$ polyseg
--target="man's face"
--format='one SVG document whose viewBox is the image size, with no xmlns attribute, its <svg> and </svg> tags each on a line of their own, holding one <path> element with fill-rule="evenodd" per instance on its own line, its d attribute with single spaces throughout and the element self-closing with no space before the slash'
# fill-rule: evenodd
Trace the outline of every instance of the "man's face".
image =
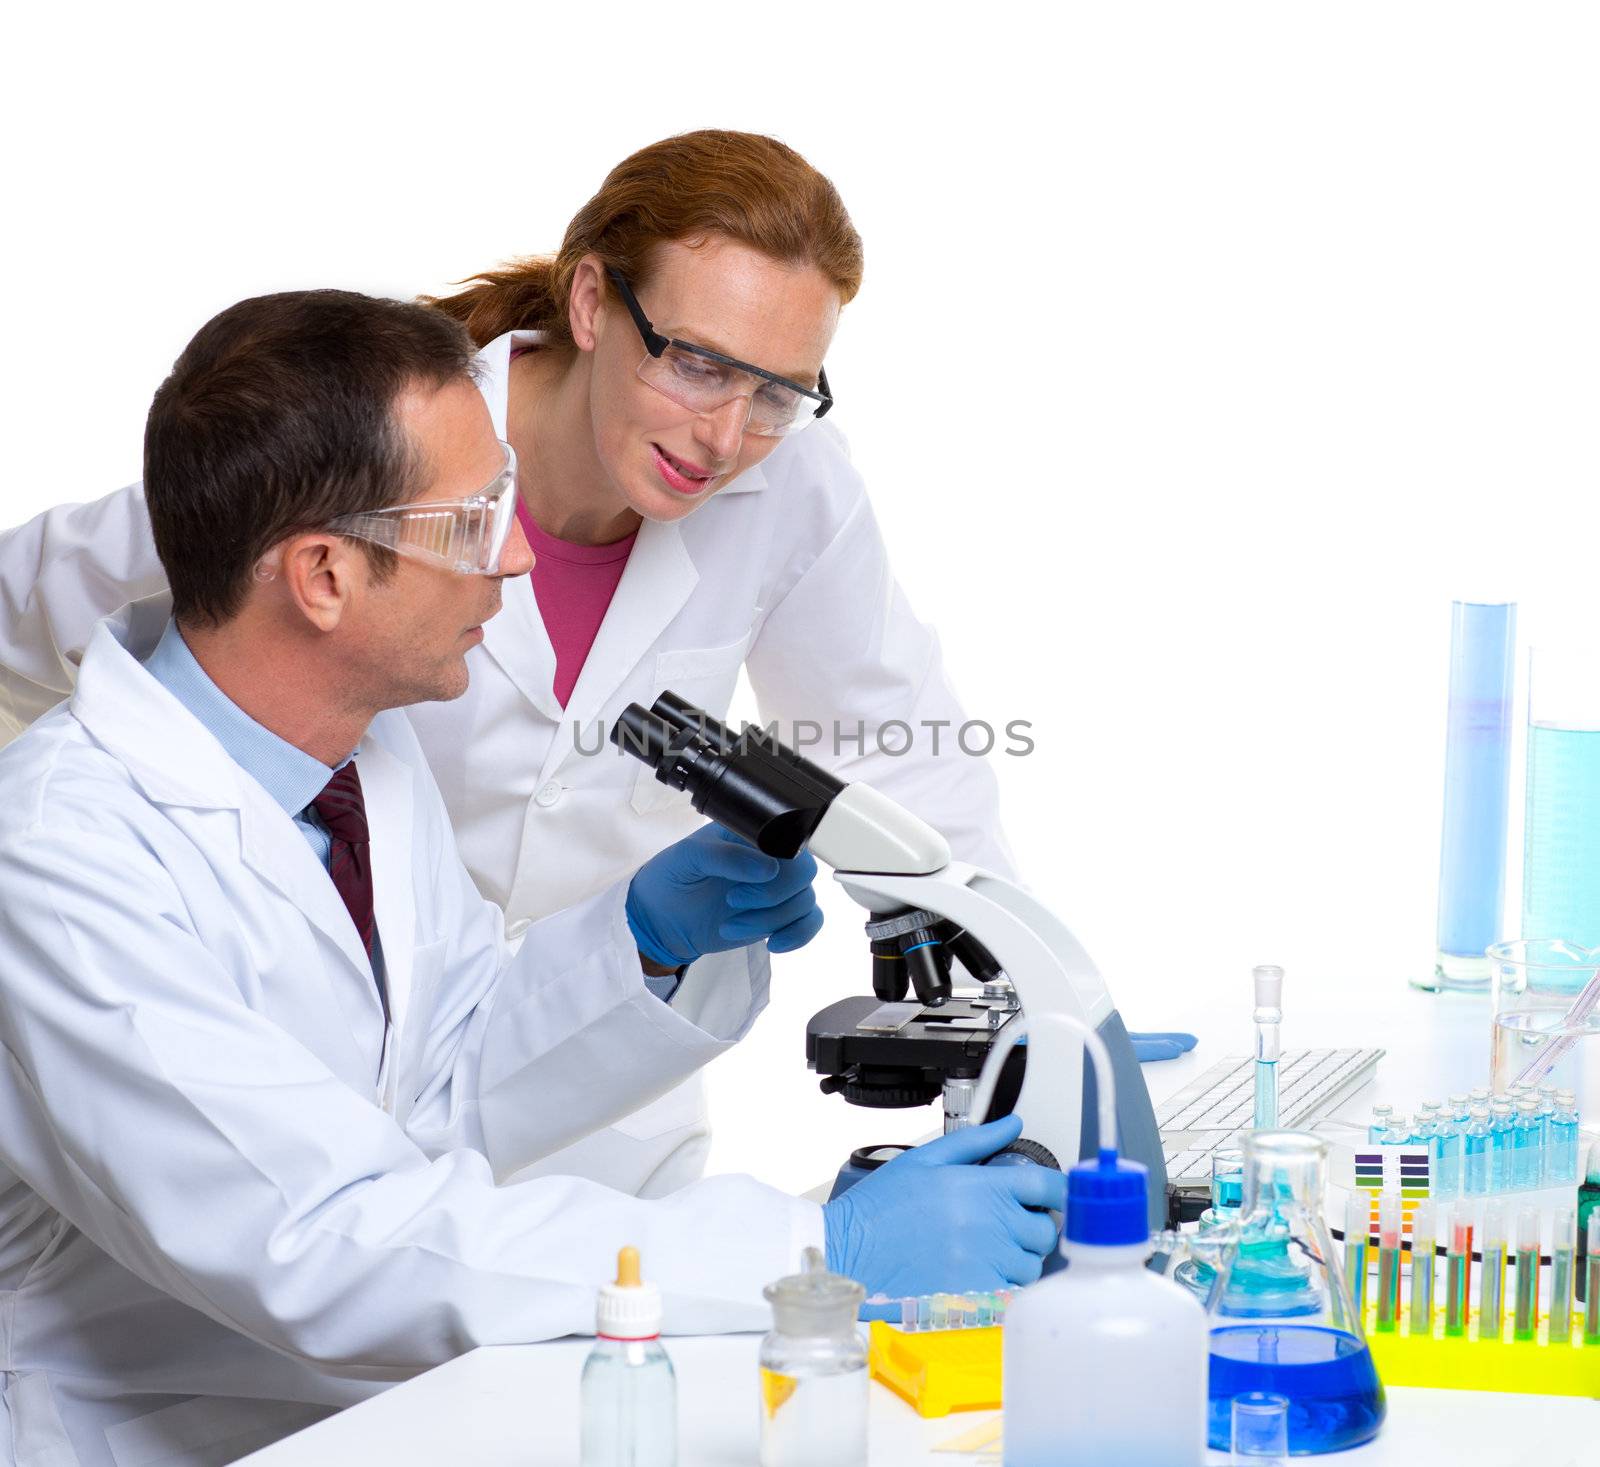
<svg viewBox="0 0 1600 1467">
<path fill-rule="evenodd" d="M 368 575 L 355 611 L 362 670 L 373 706 L 391 707 L 460 697 L 468 687 L 467 652 L 483 639 L 483 624 L 500 610 L 502 579 L 529 572 L 534 560 L 520 526 L 514 524 L 503 553 L 499 575 L 463 574 L 400 556 L 393 574 L 385 582 Z M 441 388 L 420 387 L 403 394 L 395 406 L 396 423 L 409 435 L 420 462 L 422 486 L 410 504 L 467 499 L 485 488 L 504 467 L 503 453 L 481 394 L 470 382 L 460 381 Z"/>
</svg>

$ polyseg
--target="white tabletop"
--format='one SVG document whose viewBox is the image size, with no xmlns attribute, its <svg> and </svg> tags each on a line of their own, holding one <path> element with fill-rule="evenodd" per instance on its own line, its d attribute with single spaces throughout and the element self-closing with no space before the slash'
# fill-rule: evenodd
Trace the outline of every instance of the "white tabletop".
<svg viewBox="0 0 1600 1467">
<path fill-rule="evenodd" d="M 578 1377 L 590 1341 L 566 1340 L 537 1345 L 478 1349 L 245 1459 L 253 1467 L 318 1467 L 378 1460 L 390 1467 L 432 1467 L 443 1460 L 466 1467 L 568 1467 L 578 1459 Z M 1488 1007 L 1484 1000 L 1416 993 L 1391 979 L 1285 990 L 1285 1047 L 1379 1044 L 1388 1051 L 1375 1082 L 1341 1108 L 1352 1119 L 1363 1117 L 1376 1098 L 1413 1110 L 1422 1100 L 1487 1081 Z M 1341 1465 L 1447 1463 L 1452 1467 L 1574 1467 L 1600 1461 L 1600 1402 L 1556 1397 L 1390 1388 L 1388 1421 L 1376 1442 L 1337 1457 Z M 757 1460 L 757 1363 L 758 1335 L 671 1338 L 666 1342 L 678 1376 L 679 1458 L 687 1467 L 748 1467 Z M 876 1382 L 871 1389 L 870 1451 L 874 1467 L 946 1467 L 973 1458 L 936 1451 L 938 1445 L 991 1418 L 983 1412 L 926 1420 Z M 1197 1054 L 1144 1069 L 1153 1093 L 1164 1096 L 1224 1055 L 1248 1052 L 1248 1007 L 1219 1021 L 1217 1005 L 1197 1003 L 1192 1014 L 1170 1016 L 1202 1036 Z"/>
</svg>

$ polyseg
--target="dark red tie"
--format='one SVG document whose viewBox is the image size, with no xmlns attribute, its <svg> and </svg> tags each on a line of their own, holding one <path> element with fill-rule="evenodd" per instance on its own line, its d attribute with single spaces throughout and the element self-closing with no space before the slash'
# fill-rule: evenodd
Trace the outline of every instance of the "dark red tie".
<svg viewBox="0 0 1600 1467">
<path fill-rule="evenodd" d="M 330 876 L 354 923 L 367 954 L 371 958 L 374 929 L 374 896 L 368 828 L 361 785 L 354 759 L 338 770 L 312 804 L 331 836 Z M 380 978 L 379 990 L 388 1010 Z"/>
</svg>

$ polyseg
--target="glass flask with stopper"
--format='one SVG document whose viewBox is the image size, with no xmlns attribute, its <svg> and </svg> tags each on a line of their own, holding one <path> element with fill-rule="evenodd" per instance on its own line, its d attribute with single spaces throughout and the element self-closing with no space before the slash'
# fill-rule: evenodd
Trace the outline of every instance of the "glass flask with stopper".
<svg viewBox="0 0 1600 1467">
<path fill-rule="evenodd" d="M 1375 1437 L 1386 1414 L 1384 1394 L 1322 1213 L 1327 1177 L 1327 1147 L 1313 1135 L 1290 1131 L 1256 1131 L 1245 1136 L 1244 1193 L 1236 1243 L 1224 1253 L 1210 1303 L 1208 1443 L 1214 1450 L 1229 1450 L 1232 1400 L 1246 1392 L 1269 1392 L 1289 1399 L 1288 1450 L 1295 1456 L 1340 1451 Z"/>
</svg>

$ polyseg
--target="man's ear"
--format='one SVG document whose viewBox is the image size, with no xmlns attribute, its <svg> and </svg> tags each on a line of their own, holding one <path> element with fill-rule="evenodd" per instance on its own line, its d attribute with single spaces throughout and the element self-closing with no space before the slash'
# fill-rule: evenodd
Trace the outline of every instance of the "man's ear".
<svg viewBox="0 0 1600 1467">
<path fill-rule="evenodd" d="M 293 607 L 321 632 L 336 629 L 368 575 L 364 552 L 344 538 L 326 533 L 310 533 L 293 537 L 281 545 L 276 578 L 283 582 Z"/>
</svg>

